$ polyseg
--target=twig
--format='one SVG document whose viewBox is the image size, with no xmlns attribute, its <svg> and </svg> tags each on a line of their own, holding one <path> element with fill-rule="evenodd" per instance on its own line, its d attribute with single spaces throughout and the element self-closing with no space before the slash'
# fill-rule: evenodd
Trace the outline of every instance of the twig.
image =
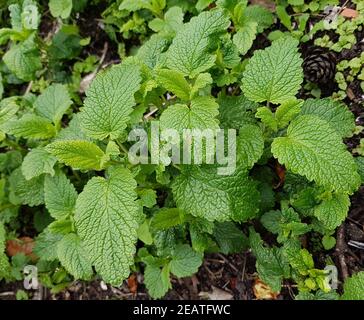
<svg viewBox="0 0 364 320">
<path fill-rule="evenodd" d="M 226 262 L 237 274 L 239 271 L 233 264 L 232 266 L 232 263 L 226 258 L 221 254 L 218 254 L 218 256 Z"/>
<path fill-rule="evenodd" d="M 337 232 L 337 239 L 336 248 L 335 250 L 337 254 L 339 262 L 343 280 L 344 280 L 349 277 L 348 268 L 345 261 L 345 253 L 347 250 L 347 248 L 345 240 L 345 231 L 344 224 L 342 224 L 339 228 Z"/>
</svg>

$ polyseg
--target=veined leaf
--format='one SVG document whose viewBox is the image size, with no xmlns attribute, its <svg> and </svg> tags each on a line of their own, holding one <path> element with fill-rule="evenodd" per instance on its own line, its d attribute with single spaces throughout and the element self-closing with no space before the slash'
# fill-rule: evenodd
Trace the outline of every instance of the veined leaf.
<svg viewBox="0 0 364 320">
<path fill-rule="evenodd" d="M 74 210 L 76 202 L 77 197 L 77 193 L 73 185 L 63 173 L 59 172 L 54 177 L 46 176 L 45 179 L 44 190 L 45 204 L 52 217 L 56 219 L 63 219 L 70 215 Z"/>
<path fill-rule="evenodd" d="M 230 22 L 226 14 L 220 10 L 214 10 L 203 12 L 198 16 L 193 18 L 181 28 L 174 39 L 172 44 L 167 52 L 167 66 L 171 69 L 177 70 L 192 78 L 212 67 L 216 59 L 215 55 L 210 53 L 209 49 L 213 36 L 229 28 Z"/>
<path fill-rule="evenodd" d="M 188 167 L 177 177 L 172 185 L 173 195 L 178 207 L 190 214 L 199 217 L 204 218 L 210 221 L 226 221 L 231 220 L 242 221 L 246 221 L 254 217 L 258 210 L 259 202 L 259 194 L 256 188 L 256 184 L 248 177 L 245 169 L 237 168 L 234 174 L 229 176 L 219 176 L 216 172 L 216 167 L 211 167 L 207 166 L 203 167 L 194 166 Z"/>
<path fill-rule="evenodd" d="M 357 167 L 353 158 L 346 148 L 337 132 L 325 121 L 313 115 L 305 115 L 297 118 L 289 125 L 286 137 L 280 137 L 273 140 L 272 147 L 272 152 L 275 157 L 290 170 L 294 173 L 305 176 L 310 181 L 314 180 L 318 184 L 337 191 L 352 193 L 360 186 L 360 177 L 357 171 Z"/>
<path fill-rule="evenodd" d="M 137 66 L 133 65 L 123 65 L 112 66 L 109 70 L 99 73 L 86 92 L 87 97 L 84 103 L 81 114 L 81 125 L 86 134 L 93 138 L 101 140 L 109 136 L 113 139 L 118 138 L 123 132 L 127 125 L 132 108 L 135 104 L 134 95 L 139 89 L 141 80 L 140 72 Z"/>
<path fill-rule="evenodd" d="M 249 61 L 243 74 L 242 85 L 242 89 L 246 97 L 256 102 L 268 101 L 274 103 L 281 103 L 294 97 L 297 93 L 303 80 L 302 60 L 298 51 L 298 41 L 290 37 L 285 37 L 278 40 L 274 41 L 270 47 L 263 50 L 259 50 L 255 51 L 254 55 Z"/>
<path fill-rule="evenodd" d="M 165 69 L 161 69 L 163 70 L 158 71 L 158 75 L 157 80 L 161 83 L 163 87 L 169 91 L 173 92 L 176 95 L 183 100 L 189 100 L 190 98 L 191 87 L 184 77 L 185 76 L 181 73 L 177 71 Z"/>
<path fill-rule="evenodd" d="M 58 244 L 57 249 L 57 254 L 58 258 L 67 271 L 71 274 L 77 279 L 90 280 L 93 274 L 92 266 L 90 260 L 82 243 L 78 236 L 73 233 L 71 233 L 64 236 Z"/>
<path fill-rule="evenodd" d="M 162 129 L 174 129 L 180 131 L 184 129 L 219 129 L 218 121 L 216 118 L 218 115 L 218 105 L 213 98 L 207 97 L 198 97 L 193 100 L 192 101 L 190 106 L 185 105 L 181 104 L 176 104 L 168 107 L 163 113 L 160 118 L 160 125 Z"/>
<path fill-rule="evenodd" d="M 39 115 L 50 120 L 56 125 L 61 119 L 66 110 L 71 106 L 72 102 L 69 94 L 66 87 L 61 84 L 53 84 L 46 89 L 40 96 L 38 96 L 34 104 L 35 109 Z"/>
<path fill-rule="evenodd" d="M 56 133 L 55 127 L 45 118 L 30 114 L 25 114 L 23 117 L 17 120 L 12 120 L 7 123 L 3 125 L 4 131 L 9 134 L 13 135 L 16 137 L 20 137 L 32 139 L 48 139 L 54 137 Z"/>
<path fill-rule="evenodd" d="M 53 167 L 57 161 L 57 159 L 49 153 L 43 148 L 37 148 L 30 151 L 25 157 L 22 164 L 22 172 L 25 178 L 29 180 L 42 174 L 47 174 L 54 175 L 55 171 L 54 171 Z"/>
<path fill-rule="evenodd" d="M 120 285 L 122 280 L 128 277 L 130 271 L 129 268 L 134 261 L 135 245 L 137 240 L 138 218 L 138 212 L 139 208 L 135 200 L 137 196 L 135 191 L 136 183 L 131 174 L 127 169 L 121 168 L 116 168 L 109 173 L 108 179 L 100 177 L 94 177 L 88 182 L 83 191 L 78 197 L 76 204 L 75 222 L 78 234 L 82 240 L 93 265 L 106 282 L 116 285 Z"/>
<path fill-rule="evenodd" d="M 59 140 L 49 144 L 45 149 L 52 154 L 61 162 L 76 169 L 85 170 L 102 170 L 102 163 L 106 156 L 104 152 L 95 144 L 89 141 L 79 140 Z"/>
</svg>

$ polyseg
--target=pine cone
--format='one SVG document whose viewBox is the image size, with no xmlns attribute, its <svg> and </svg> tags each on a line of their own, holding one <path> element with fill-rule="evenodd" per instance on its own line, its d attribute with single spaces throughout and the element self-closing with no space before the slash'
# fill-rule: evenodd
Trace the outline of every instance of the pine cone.
<svg viewBox="0 0 364 320">
<path fill-rule="evenodd" d="M 308 80 L 314 83 L 321 84 L 325 84 L 329 82 L 334 79 L 336 68 L 336 57 L 334 53 L 330 52 L 324 52 L 322 48 L 317 48 L 312 51 L 305 59 L 303 65 L 305 77 Z"/>
</svg>

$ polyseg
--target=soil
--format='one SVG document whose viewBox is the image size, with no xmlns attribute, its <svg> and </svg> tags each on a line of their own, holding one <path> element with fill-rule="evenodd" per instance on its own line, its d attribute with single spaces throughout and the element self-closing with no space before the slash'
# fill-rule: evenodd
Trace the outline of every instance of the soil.
<svg viewBox="0 0 364 320">
<path fill-rule="evenodd" d="M 203 265 L 194 277 L 180 279 L 172 278 L 173 287 L 163 299 L 169 300 L 206 299 L 210 293 L 210 298 L 228 298 L 240 300 L 248 300 L 255 299 L 253 288 L 257 277 L 254 257 L 249 250 L 240 254 L 229 255 L 215 254 L 206 254 Z M 341 227 L 337 232 L 344 240 L 342 244 L 329 252 L 318 251 L 315 258 L 318 263 L 326 260 L 329 255 L 339 268 L 340 285 L 339 291 L 344 277 L 364 269 L 364 250 L 349 246 L 347 242 L 351 240 L 364 242 L 364 186 L 351 197 L 351 207 L 348 217 Z M 43 287 L 39 290 L 31 292 L 30 299 L 93 300 L 135 299 L 140 300 L 150 299 L 143 283 L 143 275 L 139 273 L 132 276 L 133 281 L 125 281 L 121 287 L 117 288 L 105 285 L 99 280 L 88 282 L 76 281 L 68 289 L 56 294 L 52 294 L 49 289 Z M 83 36 L 90 36 L 93 45 L 81 54 L 85 57 L 91 54 L 102 56 L 105 42 L 109 43 L 105 60 L 105 64 L 119 63 L 120 59 L 117 53 L 117 47 L 108 37 L 102 27 L 100 14 L 103 8 L 89 10 L 78 18 L 77 23 Z M 349 97 L 344 101 L 355 115 L 357 125 L 364 125 L 363 93 L 358 82 L 353 82 L 349 87 Z M 23 289 L 22 281 L 9 284 L 0 281 L 0 299 L 14 299 L 17 290 Z M 285 282 L 282 291 L 276 299 L 292 300 L 297 291 L 293 284 Z M 364 46 L 356 45 L 350 50 L 344 50 L 338 57 L 338 61 L 355 57 L 362 52 Z M 265 33 L 258 36 L 251 52 L 270 45 Z M 350 151 L 357 146 L 364 134 L 362 133 L 345 141 Z M 50 30 L 54 30 L 56 26 L 51 24 L 51 19 L 46 17 L 42 21 L 45 37 Z M 325 92 L 325 96 L 330 96 L 336 89 L 335 83 L 324 86 L 331 89 Z M 304 57 L 312 46 L 312 42 L 300 48 Z M 129 50 L 134 43 L 132 38 L 126 49 Z M 358 39 L 362 39 L 364 35 L 358 34 Z"/>
</svg>

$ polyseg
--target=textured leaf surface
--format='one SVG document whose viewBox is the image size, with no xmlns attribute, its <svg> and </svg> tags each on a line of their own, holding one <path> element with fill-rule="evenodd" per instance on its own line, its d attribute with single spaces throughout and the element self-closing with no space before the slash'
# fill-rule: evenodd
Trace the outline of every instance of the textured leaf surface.
<svg viewBox="0 0 364 320">
<path fill-rule="evenodd" d="M 77 193 L 73 185 L 63 173 L 59 172 L 54 177 L 46 176 L 45 179 L 44 190 L 45 204 L 52 217 L 57 219 L 61 219 L 65 218 L 71 214 L 74 210 L 77 197 Z"/>
<path fill-rule="evenodd" d="M 218 105 L 212 98 L 208 97 L 198 97 L 192 101 L 190 106 L 179 104 L 177 104 L 170 106 L 165 110 L 160 118 L 160 123 L 161 129 L 166 129 L 170 128 L 178 131 L 182 131 L 184 129 L 218 129 L 219 127 L 217 118 L 218 114 Z"/>
<path fill-rule="evenodd" d="M 166 90 L 170 91 L 176 95 L 180 98 L 184 100 L 189 100 L 190 96 L 190 93 L 191 89 L 189 84 L 185 79 L 183 74 L 177 71 L 173 70 L 163 69 L 158 72 L 158 75 L 157 79 L 162 85 Z"/>
<path fill-rule="evenodd" d="M 36 47 L 33 41 L 34 37 L 30 37 L 29 39 L 22 43 L 14 45 L 11 49 L 7 51 L 3 57 L 3 60 L 10 71 L 16 75 L 20 79 L 25 81 L 29 81 L 34 79 L 36 71 L 42 68 L 40 53 Z"/>
<path fill-rule="evenodd" d="M 301 114 L 312 114 L 317 116 L 326 121 L 343 137 L 348 137 L 352 136 L 355 126 L 354 116 L 347 106 L 337 101 L 335 101 L 329 98 L 323 99 L 309 99 L 305 101 L 302 107 Z"/>
<path fill-rule="evenodd" d="M 346 148 L 337 132 L 325 121 L 313 115 L 305 115 L 297 118 L 288 126 L 287 136 L 274 139 L 272 146 L 272 152 L 275 157 L 290 170 L 294 173 L 306 176 L 311 181 L 313 180 L 320 185 L 339 191 L 351 193 L 359 187 L 360 183 L 360 177 L 357 171 L 357 167 L 353 158 Z"/>
<path fill-rule="evenodd" d="M 256 22 L 252 21 L 248 21 L 242 28 L 238 30 L 236 34 L 234 35 L 233 40 L 234 44 L 236 45 L 238 49 L 240 54 L 245 55 L 251 47 L 256 37 L 258 24 Z"/>
<path fill-rule="evenodd" d="M 161 270 L 160 265 L 152 263 L 147 263 L 144 273 L 144 282 L 148 290 L 148 292 L 154 299 L 158 299 L 163 297 L 171 287 L 169 275 L 169 265 L 165 265 Z"/>
<path fill-rule="evenodd" d="M 331 199 L 325 199 L 322 203 L 315 207 L 314 214 L 323 225 L 326 229 L 333 230 L 341 224 L 345 219 L 348 213 L 350 202 L 349 196 L 346 194 L 333 194 Z"/>
<path fill-rule="evenodd" d="M 71 106 L 72 102 L 66 87 L 60 84 L 53 84 L 46 89 L 40 96 L 38 96 L 34 104 L 36 110 L 39 115 L 46 118 L 54 123 L 58 123 L 61 119 L 66 110 Z"/>
<path fill-rule="evenodd" d="M 242 89 L 246 97 L 256 102 L 268 101 L 274 103 L 281 103 L 295 96 L 297 93 L 303 80 L 302 60 L 298 52 L 298 41 L 289 37 L 285 37 L 275 41 L 270 47 L 264 50 L 255 51 L 254 55 L 249 61 L 244 72 L 242 82 Z"/>
<path fill-rule="evenodd" d="M 344 293 L 341 298 L 344 300 L 364 300 L 364 272 L 360 272 L 356 274 L 355 274 L 346 280 L 344 284 Z"/>
<path fill-rule="evenodd" d="M 27 180 L 40 176 L 42 174 L 47 174 L 54 175 L 55 172 L 53 168 L 56 162 L 57 162 L 57 158 L 56 158 L 42 148 L 37 148 L 30 151 L 25 157 L 23 161 L 21 169 L 24 176 Z"/>
<path fill-rule="evenodd" d="M 50 0 L 49 3 L 49 8 L 51 13 L 53 17 L 60 17 L 63 19 L 65 19 L 69 17 L 72 9 L 72 4 L 73 6 L 72 0 Z"/>
<path fill-rule="evenodd" d="M 262 241 L 259 235 L 255 231 L 251 231 L 249 237 L 250 243 L 253 253 L 257 259 L 256 266 L 259 276 L 265 283 L 269 285 L 274 292 L 278 292 L 280 291 L 283 279 L 289 275 L 289 268 L 283 254 L 282 250 L 278 248 L 268 248 L 264 246 Z"/>
<path fill-rule="evenodd" d="M 198 16 L 193 18 L 181 28 L 174 39 L 172 44 L 167 52 L 167 66 L 171 69 L 177 70 L 188 76 L 193 77 L 213 66 L 216 58 L 215 55 L 211 54 L 208 50 L 212 40 L 212 36 L 227 29 L 230 23 L 228 18 L 223 11 L 213 10 L 214 11 L 203 12 Z"/>
<path fill-rule="evenodd" d="M 4 125 L 4 129 L 6 133 L 11 134 L 17 137 L 29 138 L 34 139 L 45 139 L 52 138 L 56 133 L 54 126 L 46 119 L 35 115 L 27 114 L 21 118 L 17 120 L 12 120 L 8 122 L 8 123 Z"/>
<path fill-rule="evenodd" d="M 263 153 L 264 147 L 264 140 L 262 130 L 256 125 L 250 125 L 248 124 L 239 129 L 239 135 L 237 139 L 237 153 L 238 163 L 242 166 L 249 169 L 259 160 Z"/>
<path fill-rule="evenodd" d="M 197 272 L 199 267 L 202 263 L 202 257 L 203 257 L 202 253 L 195 252 L 189 245 L 184 244 L 178 245 L 175 249 L 172 259 L 170 263 L 170 270 L 175 276 L 180 277 L 185 277 L 190 276 Z"/>
<path fill-rule="evenodd" d="M 7 98 L 9 99 L 5 99 L 0 102 L 0 125 L 1 125 L 12 119 L 19 109 L 19 107 L 15 102 L 11 100 L 13 98 Z"/>
<path fill-rule="evenodd" d="M 92 277 L 93 273 L 92 266 L 89 258 L 79 237 L 75 233 L 71 233 L 64 236 L 58 244 L 57 249 L 57 254 L 58 258 L 67 271 L 77 279 L 88 280 Z"/>
<path fill-rule="evenodd" d="M 102 166 L 102 160 L 105 156 L 105 153 L 95 144 L 91 142 L 82 140 L 59 140 L 61 141 L 56 141 L 48 145 L 46 149 L 52 154 L 61 162 L 76 169 L 87 170 L 101 170 Z"/>
<path fill-rule="evenodd" d="M 44 260 L 48 261 L 52 261 L 58 258 L 57 251 L 57 247 L 63 236 L 60 234 L 51 233 L 48 229 L 45 229 L 36 239 L 36 245 L 35 243 L 34 253 L 39 257 Z"/>
<path fill-rule="evenodd" d="M 257 104 L 247 99 L 245 96 L 241 95 L 242 96 L 222 96 L 218 98 L 219 109 L 220 115 L 221 127 L 228 129 L 232 128 L 237 129 L 241 127 L 246 124 L 252 124 L 256 123 L 256 119 L 254 117 L 253 111 L 256 111 L 257 107 Z"/>
<path fill-rule="evenodd" d="M 15 196 L 19 199 L 21 203 L 31 206 L 36 206 L 44 203 L 44 176 L 40 176 L 29 180 L 26 180 L 22 173 L 21 168 L 17 168 L 19 169 L 14 170 L 10 177 L 10 183 L 11 189 Z"/>
<path fill-rule="evenodd" d="M 139 89 L 141 80 L 139 68 L 134 65 L 127 65 L 123 64 L 114 66 L 103 72 L 99 73 L 86 92 L 87 97 L 84 103 L 81 114 L 81 125 L 83 129 L 90 137 L 101 140 L 109 136 L 113 139 L 118 138 L 123 132 L 127 125 L 132 108 L 135 104 L 134 95 Z"/>
<path fill-rule="evenodd" d="M 116 168 L 110 172 L 109 178 L 95 177 L 88 182 L 83 191 L 78 197 L 76 204 L 75 222 L 78 234 L 82 240 L 93 265 L 106 282 L 116 285 L 120 285 L 121 281 L 128 277 L 130 265 L 134 262 L 135 245 L 137 240 L 138 218 L 138 206 L 135 201 L 136 197 L 136 183 L 131 174 L 128 170 L 121 168 Z"/>
<path fill-rule="evenodd" d="M 232 220 L 245 221 L 255 216 L 258 210 L 259 198 L 259 194 L 256 189 L 256 184 L 249 179 L 244 169 L 238 168 L 233 175 L 227 176 L 217 176 L 216 167 L 200 167 L 194 166 L 186 168 L 176 179 L 172 185 L 173 195 L 178 207 L 184 210 L 188 213 L 197 217 L 201 217 L 211 221 L 217 220 L 222 221 Z"/>
</svg>

